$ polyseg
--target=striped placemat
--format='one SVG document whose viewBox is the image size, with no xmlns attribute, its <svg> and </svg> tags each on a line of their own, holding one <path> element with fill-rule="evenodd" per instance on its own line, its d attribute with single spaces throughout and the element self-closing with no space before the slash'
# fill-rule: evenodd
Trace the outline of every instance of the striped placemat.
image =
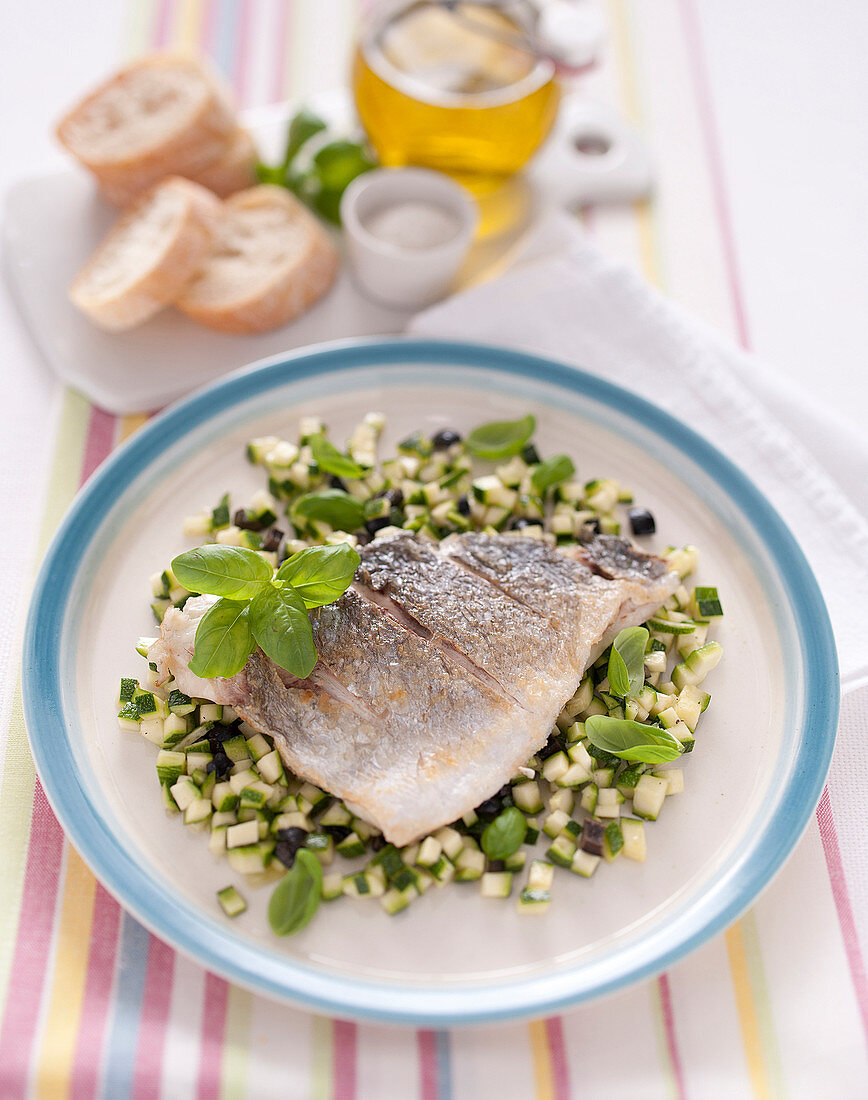
<svg viewBox="0 0 868 1100">
<path fill-rule="evenodd" d="M 656 980 L 576 1012 L 528 1024 L 449 1032 L 364 1026 L 318 1017 L 273 1004 L 204 971 L 148 933 L 105 892 L 64 838 L 32 768 L 17 690 L 8 713 L 0 713 L 0 861 L 0 1097 L 233 1097 L 389 1098 L 514 1097 L 560 1100 L 575 1096 L 624 1097 L 868 1095 L 868 987 L 848 885 L 847 853 L 840 847 L 832 810 L 835 788 L 827 789 L 808 834 L 773 888 L 726 933 Z M 605 5 L 611 35 L 606 61 L 586 82 L 590 93 L 620 107 L 666 155 L 658 158 L 659 191 L 654 202 L 585 214 L 585 225 L 606 248 L 632 262 L 668 293 L 748 346 L 751 337 L 737 269 L 694 0 L 659 0 L 653 5 L 612 0 Z M 195 46 L 209 53 L 229 78 L 242 108 L 322 91 L 343 82 L 358 12 L 351 0 L 133 0 L 118 57 L 165 45 Z M 56 427 L 56 458 L 47 489 L 40 554 L 78 487 L 143 418 L 113 418 L 68 391 Z"/>
</svg>

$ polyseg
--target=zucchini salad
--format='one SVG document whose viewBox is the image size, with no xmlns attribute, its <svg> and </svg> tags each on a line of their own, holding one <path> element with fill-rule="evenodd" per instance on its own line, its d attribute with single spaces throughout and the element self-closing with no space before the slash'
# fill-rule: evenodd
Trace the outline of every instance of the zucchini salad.
<svg viewBox="0 0 868 1100">
<path fill-rule="evenodd" d="M 246 501 L 222 499 L 185 520 L 178 558 L 151 578 L 150 608 L 163 629 L 189 601 L 221 598 L 200 620 L 190 669 L 204 680 L 227 682 L 257 655 L 295 684 L 305 681 L 317 661 L 307 614 L 311 608 L 332 611 L 352 582 L 359 562 L 384 539 L 409 532 L 430 547 L 472 531 L 542 544 L 574 559 L 592 539 L 617 542 L 660 568 L 671 594 L 644 623 L 610 631 L 558 716 L 547 740 L 501 788 L 455 820 L 402 847 L 390 842 L 348 796 L 349 805 L 288 768 L 279 741 L 243 719 L 233 706 L 188 694 L 155 658 L 157 638 L 141 637 L 135 649 L 146 664 L 139 676 L 121 679 L 118 701 L 120 730 L 147 738 L 155 750 L 155 795 L 182 824 L 207 836 L 211 856 L 225 861 L 236 878 L 217 893 L 217 902 L 230 918 L 244 913 L 246 889 L 270 885 L 269 921 L 276 935 L 303 929 L 323 901 L 375 898 L 389 915 L 405 909 L 432 887 L 473 883 L 484 898 L 513 899 L 520 912 L 544 912 L 555 894 L 557 870 L 590 879 L 603 864 L 646 860 L 646 829 L 685 788 L 685 759 L 694 749 L 702 716 L 711 701 L 704 682 L 723 654 L 709 633 L 724 611 L 716 588 L 696 585 L 697 548 L 670 546 L 658 559 L 642 543 L 655 532 L 655 517 L 612 478 L 580 479 L 569 455 L 540 456 L 533 442 L 534 417 L 482 425 L 464 437 L 452 430 L 410 434 L 388 458 L 377 456 L 385 418 L 368 412 L 342 450 L 318 418 L 302 418 L 296 439 L 252 438 L 245 458 L 263 472 L 263 488 Z M 546 714 L 541 741 L 564 694 Z"/>
</svg>

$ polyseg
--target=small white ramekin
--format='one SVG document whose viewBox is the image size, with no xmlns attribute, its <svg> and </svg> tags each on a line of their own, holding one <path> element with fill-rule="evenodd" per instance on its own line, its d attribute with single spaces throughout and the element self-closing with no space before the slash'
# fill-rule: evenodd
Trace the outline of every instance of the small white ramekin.
<svg viewBox="0 0 868 1100">
<path fill-rule="evenodd" d="M 340 212 L 350 261 L 360 286 L 366 294 L 382 303 L 400 308 L 419 309 L 444 297 L 451 290 L 457 273 L 474 238 L 478 217 L 476 204 L 469 191 L 445 175 L 427 168 L 376 168 L 356 178 L 345 191 L 341 201 Z M 405 247 L 379 239 L 365 228 L 365 221 L 382 208 L 408 201 L 429 202 L 447 210 L 458 220 L 459 230 L 448 242 L 427 248 Z"/>
</svg>

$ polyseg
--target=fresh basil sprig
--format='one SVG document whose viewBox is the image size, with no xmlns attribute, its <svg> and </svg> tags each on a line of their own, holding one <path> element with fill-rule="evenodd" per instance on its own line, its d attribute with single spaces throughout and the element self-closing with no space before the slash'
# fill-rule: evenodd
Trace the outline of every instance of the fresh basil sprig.
<svg viewBox="0 0 868 1100">
<path fill-rule="evenodd" d="M 296 854 L 292 868 L 285 874 L 273 891 L 268 908 L 268 919 L 273 932 L 277 935 L 291 935 L 305 927 L 313 917 L 319 905 L 322 894 L 322 866 L 316 854 L 301 848 Z"/>
<path fill-rule="evenodd" d="M 311 673 L 317 658 L 307 609 L 333 602 L 347 589 L 361 560 L 355 550 L 347 545 L 307 548 L 287 560 L 275 576 L 267 560 L 247 548 L 209 544 L 175 557 L 171 567 L 178 581 L 191 591 L 222 596 L 203 616 L 196 631 L 191 671 L 204 678 L 235 676 L 244 666 L 257 643 L 274 662 L 301 680 Z"/>
<path fill-rule="evenodd" d="M 514 421 L 496 421 L 479 426 L 469 433 L 466 440 L 467 449 L 476 457 L 493 460 L 509 457 L 519 453 L 534 433 L 536 426 L 536 421 L 534 415 L 529 415 Z"/>
<path fill-rule="evenodd" d="M 346 479 L 359 479 L 365 477 L 369 471 L 357 463 L 351 458 L 337 450 L 320 432 L 310 437 L 309 443 L 313 458 L 321 471 Z"/>
<path fill-rule="evenodd" d="M 297 501 L 294 507 L 294 514 L 307 520 L 319 520 L 329 524 L 332 528 L 352 532 L 364 524 L 364 506 L 359 500 L 340 489 L 328 489 L 306 494 Z"/>
<path fill-rule="evenodd" d="M 207 611 L 200 622 L 195 635 L 195 650 L 189 664 L 190 670 L 196 675 L 207 679 L 218 676 L 231 677 L 243 668 L 254 646 L 253 636 L 248 615 L 248 601 L 234 601 L 222 598 Z"/>
<path fill-rule="evenodd" d="M 531 484 L 537 495 L 543 496 L 548 488 L 567 480 L 575 474 L 575 467 L 573 461 L 566 455 L 561 454 L 550 457 L 538 465 L 531 474 Z"/>
<path fill-rule="evenodd" d="M 191 592 L 212 594 L 235 600 L 249 599 L 257 594 L 263 586 L 271 581 L 273 571 L 267 561 L 253 550 L 219 544 L 207 544 L 187 552 L 175 558 L 172 563 L 172 569 L 178 582 Z"/>
<path fill-rule="evenodd" d="M 667 730 L 624 719 L 601 715 L 593 715 L 585 720 L 585 732 L 591 745 L 626 761 L 648 763 L 661 763 L 677 759 L 683 750 L 681 743 Z"/>
<path fill-rule="evenodd" d="M 332 603 L 341 596 L 348 586 L 347 577 L 351 578 L 359 564 L 359 554 L 345 542 L 331 546 L 314 546 L 301 550 L 285 561 L 278 570 L 275 580 L 288 582 L 309 609 Z"/>
<path fill-rule="evenodd" d="M 638 696 L 644 684 L 644 660 L 649 634 L 645 627 L 629 627 L 619 632 L 612 645 L 608 665 L 608 679 L 612 694 L 623 698 Z"/>
<path fill-rule="evenodd" d="M 527 830 L 527 820 L 517 807 L 508 807 L 484 828 L 481 839 L 481 847 L 490 860 L 503 860 L 515 853 L 524 841 Z"/>
</svg>

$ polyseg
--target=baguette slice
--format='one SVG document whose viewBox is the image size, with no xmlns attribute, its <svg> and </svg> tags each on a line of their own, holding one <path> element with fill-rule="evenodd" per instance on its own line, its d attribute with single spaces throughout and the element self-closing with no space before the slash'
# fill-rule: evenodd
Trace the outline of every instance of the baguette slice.
<svg viewBox="0 0 868 1100">
<path fill-rule="evenodd" d="M 195 321 L 221 331 L 241 333 L 259 332 L 278 327 L 300 314 L 328 290 L 335 278 L 338 261 L 336 249 L 316 218 L 292 195 L 278 186 L 262 185 L 235 194 L 223 203 L 223 214 L 213 252 L 198 275 L 174 304 Z"/>
<path fill-rule="evenodd" d="M 123 215 L 72 283 L 69 293 L 73 303 L 101 327 L 110 331 L 122 331 L 145 321 L 178 296 L 197 273 L 210 253 L 221 213 L 220 201 L 208 190 L 186 179 L 169 177 L 143 196 Z"/>
<path fill-rule="evenodd" d="M 95 174 L 102 187 L 122 200 L 140 193 L 167 175 L 192 175 L 226 154 L 236 136 L 238 124 L 225 92 L 215 76 L 197 59 L 181 55 L 155 54 L 144 57 L 119 72 L 83 100 L 57 125 L 57 136 L 67 149 Z"/>
<path fill-rule="evenodd" d="M 258 155 L 253 138 L 247 130 L 239 128 L 226 151 L 216 160 L 196 172 L 193 179 L 223 199 L 239 191 L 253 187 L 256 183 L 256 166 Z"/>
</svg>

